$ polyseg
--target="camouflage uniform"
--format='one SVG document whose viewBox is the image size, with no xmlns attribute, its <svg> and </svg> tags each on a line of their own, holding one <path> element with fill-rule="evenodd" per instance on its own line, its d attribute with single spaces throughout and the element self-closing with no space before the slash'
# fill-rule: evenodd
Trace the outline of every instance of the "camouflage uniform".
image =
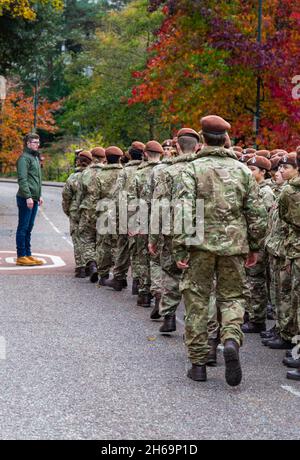
<svg viewBox="0 0 300 460">
<path fill-rule="evenodd" d="M 269 220 L 270 224 L 269 234 L 266 239 L 265 246 L 268 252 L 270 261 L 271 281 L 271 295 L 272 303 L 275 307 L 276 311 L 276 329 L 284 340 L 291 340 L 290 332 L 287 329 L 288 319 L 290 315 L 290 302 L 291 280 L 290 271 L 289 267 L 290 263 L 286 256 L 286 252 L 284 247 L 284 243 L 288 234 L 288 227 L 286 223 L 279 218 L 278 203 L 278 195 L 283 188 L 282 186 L 279 189 L 274 187 L 274 192 L 277 193 L 277 199 L 271 211 Z"/>
<path fill-rule="evenodd" d="M 292 336 L 300 333 L 300 249 L 300 176 L 298 176 L 289 181 L 288 185 L 284 188 L 279 198 L 279 215 L 282 220 L 288 224 L 288 235 L 285 241 L 285 247 L 287 256 L 291 261 L 291 313 L 288 321 L 287 328 Z"/>
<path fill-rule="evenodd" d="M 81 251 L 83 255 L 84 265 L 86 265 L 90 262 L 96 260 L 96 207 L 98 199 L 97 178 L 101 174 L 102 164 L 98 163 L 94 163 L 88 166 L 80 177 L 79 185 L 78 202 L 80 218 L 79 225 L 79 236 Z"/>
<path fill-rule="evenodd" d="M 173 243 L 175 261 L 189 259 L 189 267 L 184 273 L 181 285 L 186 309 L 186 332 L 185 337 L 190 360 L 193 364 L 204 365 L 209 351 L 207 327 L 209 299 L 213 285 L 214 276 L 216 276 L 216 297 L 217 307 L 221 317 L 221 341 L 224 342 L 228 339 L 233 339 L 239 344 L 243 343 L 242 327 L 245 305 L 246 278 L 244 264 L 244 260 L 249 251 L 257 251 L 262 243 L 266 229 L 267 212 L 259 197 L 258 188 L 249 169 L 239 162 L 229 149 L 215 147 L 206 147 L 198 154 L 199 158 L 189 164 L 176 180 L 175 187 L 175 200 L 185 200 L 193 212 L 185 215 L 186 219 L 185 225 L 194 223 L 196 200 L 202 200 L 204 208 L 204 229 L 203 239 L 191 241 L 191 235 L 184 231 L 174 236 Z M 177 205 L 175 209 L 175 220 L 182 219 L 182 209 Z"/>
<path fill-rule="evenodd" d="M 98 201 L 96 209 L 97 222 L 96 225 L 97 232 L 96 255 L 96 259 L 98 270 L 100 277 L 104 277 L 108 275 L 110 269 L 113 265 L 115 248 L 117 243 L 118 221 L 117 216 L 118 214 L 117 203 L 115 199 L 116 191 L 116 185 L 119 175 L 123 168 L 121 164 L 104 164 L 101 169 L 101 173 L 96 177 L 97 195 Z M 108 213 L 116 223 L 115 228 L 111 229 L 105 234 L 100 234 L 100 224 L 105 216 L 108 216 Z M 106 200 L 113 201 L 115 205 L 115 208 L 110 204 L 103 209 L 99 209 L 103 203 L 99 200 Z M 106 227 L 108 223 L 106 218 L 104 224 Z"/>
<path fill-rule="evenodd" d="M 126 279 L 129 266 L 131 262 L 132 278 L 137 279 L 138 277 L 137 266 L 138 264 L 136 252 L 136 241 L 134 237 L 128 237 L 127 233 L 123 233 L 118 236 L 115 263 L 113 274 L 115 279 Z M 138 166 L 141 164 L 141 160 L 131 160 L 125 165 L 124 169 L 120 172 L 117 183 L 116 192 L 116 200 L 120 192 L 125 192 L 128 194 L 132 188 Z"/>
<path fill-rule="evenodd" d="M 249 317 L 250 321 L 256 324 L 266 323 L 267 310 L 269 286 L 270 272 L 268 256 L 267 251 L 260 250 L 257 264 L 253 267 L 246 269 L 251 295 L 251 302 L 246 309 L 249 313 Z M 259 184 L 261 200 L 269 213 L 274 203 L 275 196 L 269 184 L 264 181 Z"/>
<path fill-rule="evenodd" d="M 136 236 L 137 251 L 139 286 L 139 295 L 146 295 L 150 293 L 151 281 L 151 274 L 150 255 L 148 251 L 148 234 L 141 234 L 141 233 Z M 152 198 L 151 191 L 151 177 L 152 169 L 159 163 L 152 161 L 145 161 L 140 164 L 137 169 L 134 185 L 130 193 L 129 198 L 135 200 L 143 199 L 148 206 L 148 210 L 150 211 L 151 199 Z M 156 258 L 152 259 L 152 272 L 156 270 L 153 266 L 153 264 L 158 264 Z M 149 219 L 147 223 L 149 225 Z"/>
<path fill-rule="evenodd" d="M 177 268 L 176 262 L 172 253 L 172 242 L 173 230 L 170 226 L 170 234 L 163 234 L 161 215 L 153 212 L 151 215 L 151 226 L 152 230 L 159 220 L 159 233 L 151 233 L 149 241 L 157 247 L 157 251 L 160 256 L 161 276 L 161 298 L 159 308 L 159 313 L 163 316 L 170 315 L 175 313 L 179 304 L 180 304 L 182 295 L 179 289 L 179 285 L 182 275 L 182 271 Z M 153 199 L 158 200 L 166 200 L 166 203 L 171 204 L 174 191 L 174 183 L 175 179 L 186 166 L 188 162 L 192 161 L 196 158 L 195 154 L 186 154 L 175 158 L 163 160 L 162 164 L 154 168 L 154 171 L 160 168 L 154 179 L 154 183 Z"/>
<path fill-rule="evenodd" d="M 65 214 L 69 217 L 70 227 L 70 234 L 72 238 L 74 251 L 75 264 L 76 268 L 83 267 L 85 264 L 82 255 L 80 244 L 78 228 L 79 220 L 79 214 L 77 201 L 78 185 L 79 180 L 83 170 L 83 168 L 76 168 L 74 173 L 70 175 L 65 184 L 62 193 L 62 207 Z"/>
</svg>

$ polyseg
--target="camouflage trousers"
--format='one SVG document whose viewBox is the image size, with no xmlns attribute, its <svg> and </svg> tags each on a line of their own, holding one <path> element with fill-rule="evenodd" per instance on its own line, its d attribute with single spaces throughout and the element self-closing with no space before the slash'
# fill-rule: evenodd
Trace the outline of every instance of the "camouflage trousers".
<svg viewBox="0 0 300 460">
<path fill-rule="evenodd" d="M 139 294 L 143 295 L 151 293 L 154 295 L 161 292 L 161 269 L 159 263 L 159 257 L 154 257 L 150 256 L 148 249 L 148 235 L 139 235 L 136 237 L 137 247 L 137 272 L 139 280 Z"/>
<path fill-rule="evenodd" d="M 286 324 L 286 329 L 288 332 L 289 336 L 288 340 L 295 336 L 300 334 L 300 273 L 300 258 L 291 260 L 291 292 L 290 301 L 291 309 Z"/>
<path fill-rule="evenodd" d="M 159 311 L 162 316 L 170 315 L 175 313 L 181 301 L 182 295 L 179 288 L 180 283 L 182 276 L 182 270 L 178 269 L 174 258 L 172 254 L 172 242 L 171 238 L 165 237 L 162 243 L 162 246 L 160 250 L 161 281 L 161 298 L 159 307 Z"/>
<path fill-rule="evenodd" d="M 80 246 L 83 259 L 83 265 L 85 265 L 92 261 L 96 261 L 96 242 L 97 238 L 96 225 L 96 219 L 90 213 L 88 209 L 82 209 L 80 217 L 79 226 L 78 226 Z"/>
<path fill-rule="evenodd" d="M 189 358 L 192 363 L 201 365 L 205 364 L 208 353 L 210 349 L 208 342 L 208 317 L 209 311 L 208 307 L 213 286 L 214 278 L 216 278 L 216 306 L 217 310 L 220 314 L 221 327 L 220 331 L 221 341 L 223 342 L 228 339 L 234 339 L 237 343 L 241 345 L 243 340 L 243 334 L 241 330 L 245 308 L 246 275 L 244 265 L 244 258 L 241 256 L 219 256 L 215 254 L 204 251 L 192 251 L 190 254 L 189 267 L 184 273 L 180 287 L 183 294 L 186 312 L 185 323 L 185 340 L 188 351 Z"/>
<path fill-rule="evenodd" d="M 295 333 L 295 327 L 290 328 L 293 322 L 290 319 L 292 314 L 291 299 L 291 282 L 290 263 L 287 259 L 279 257 L 270 256 L 271 280 L 271 295 L 272 303 L 275 307 L 276 315 L 276 329 L 284 340 L 290 341 Z"/>
<path fill-rule="evenodd" d="M 96 253 L 96 259 L 98 270 L 99 275 L 102 277 L 108 275 L 111 268 L 113 267 L 115 258 L 115 250 L 117 242 L 117 235 L 113 235 L 109 234 L 101 235 L 97 232 Z"/>
<path fill-rule="evenodd" d="M 82 248 L 80 243 L 78 227 L 78 223 L 77 219 L 70 217 L 69 221 L 70 223 L 70 234 L 72 239 L 73 245 L 75 264 L 76 268 L 85 266 L 82 253 Z"/>
<path fill-rule="evenodd" d="M 127 278 L 127 274 L 130 263 L 129 237 L 125 233 L 118 236 L 117 242 L 115 262 L 113 273 L 114 274 L 114 278 L 122 280 Z"/>
<path fill-rule="evenodd" d="M 253 267 L 246 269 L 248 285 L 249 285 L 251 299 L 250 302 L 246 309 L 249 314 L 250 321 L 254 323 L 263 323 L 266 321 L 267 311 L 268 298 L 267 281 L 267 270 L 268 258 L 266 252 L 260 252 L 257 264 Z"/>
</svg>

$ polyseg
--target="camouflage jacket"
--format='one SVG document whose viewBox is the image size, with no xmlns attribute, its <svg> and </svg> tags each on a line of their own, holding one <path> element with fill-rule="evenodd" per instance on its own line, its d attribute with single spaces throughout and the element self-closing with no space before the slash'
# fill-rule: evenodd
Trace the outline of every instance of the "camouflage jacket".
<svg viewBox="0 0 300 460">
<path fill-rule="evenodd" d="M 265 247 L 269 254 L 275 257 L 280 257 L 284 258 L 286 255 L 284 244 L 288 234 L 288 225 L 282 220 L 279 217 L 278 201 L 279 197 L 277 197 L 270 211 L 269 216 L 269 227 L 268 234 L 265 241 Z M 283 191 L 284 186 L 276 186 L 276 193 Z"/>
<path fill-rule="evenodd" d="M 94 215 L 98 199 L 98 188 L 97 179 L 101 174 L 102 169 L 103 165 L 99 163 L 93 163 L 82 172 L 79 182 L 79 189 L 77 203 L 78 201 L 79 210 L 89 209 Z"/>
<path fill-rule="evenodd" d="M 128 193 L 133 187 L 133 185 L 135 178 L 136 173 L 139 166 L 142 162 L 142 160 L 132 160 L 128 162 L 120 173 L 118 177 L 116 189 L 116 193 L 124 191 Z"/>
<path fill-rule="evenodd" d="M 153 168 L 157 166 L 160 162 L 147 161 L 140 164 L 137 169 L 135 179 L 133 183 L 131 188 L 128 193 L 128 206 L 133 205 L 132 209 L 128 213 L 129 219 L 131 223 L 130 226 L 132 230 L 140 224 L 149 225 L 150 214 L 150 210 L 152 194 L 152 189 L 151 176 Z M 143 200 L 147 204 L 147 208 L 141 207 L 139 201 L 139 200 Z M 145 223 L 141 221 L 146 220 Z"/>
<path fill-rule="evenodd" d="M 190 212 L 185 212 L 185 219 L 182 232 L 174 235 L 173 244 L 176 260 L 186 259 L 190 250 L 199 250 L 208 251 L 222 256 L 245 255 L 250 251 L 258 251 L 262 246 L 267 227 L 267 214 L 266 209 L 260 198 L 258 187 L 249 169 L 235 158 L 237 157 L 229 150 L 217 147 L 205 147 L 197 155 L 197 159 L 188 164 L 179 176 L 177 176 L 174 185 L 174 200 L 186 200 L 186 209 Z M 196 220 L 196 203 L 199 199 L 200 216 L 197 223 L 200 228 L 198 232 L 191 235 L 186 229 L 195 228 Z M 182 208 L 175 204 L 175 223 L 182 220 Z M 198 236 L 191 242 L 191 236 Z"/>
<path fill-rule="evenodd" d="M 95 194 L 97 201 L 96 214 L 99 215 L 101 211 L 100 200 L 114 200 L 117 207 L 117 203 L 115 202 L 116 188 L 117 181 L 119 175 L 123 169 L 123 166 L 119 164 L 104 164 L 101 169 L 101 174 L 96 175 L 96 190 Z"/>
<path fill-rule="evenodd" d="M 62 191 L 62 207 L 64 212 L 68 217 L 78 214 L 77 198 L 78 188 L 78 183 L 83 170 L 80 168 L 76 168 L 74 173 L 69 176 L 66 182 Z"/>
<path fill-rule="evenodd" d="M 300 176 L 297 176 L 288 182 L 288 183 L 284 188 L 279 198 L 279 217 L 288 224 L 288 234 L 285 243 L 286 255 L 289 259 L 300 258 Z"/>
<path fill-rule="evenodd" d="M 262 198 L 266 208 L 268 212 L 270 211 L 273 205 L 275 200 L 275 196 L 270 185 L 270 182 L 268 181 L 264 181 L 260 183 L 259 184 L 260 194 Z"/>
<path fill-rule="evenodd" d="M 174 217 L 172 206 L 172 202 L 174 191 L 174 182 L 176 178 L 189 162 L 195 160 L 197 154 L 184 154 L 164 162 L 160 165 L 154 168 L 153 173 L 156 173 L 153 179 L 154 185 L 152 198 L 159 201 L 161 210 L 155 205 L 152 209 L 151 218 L 151 229 L 150 242 L 157 245 L 161 235 L 165 232 L 164 227 L 162 224 L 162 216 L 170 219 L 170 227 L 166 227 L 167 232 L 166 232 L 165 236 L 171 236 L 173 232 L 173 228 L 172 221 Z M 164 209 L 166 205 L 169 209 Z M 158 171 L 157 168 L 161 168 Z"/>
</svg>

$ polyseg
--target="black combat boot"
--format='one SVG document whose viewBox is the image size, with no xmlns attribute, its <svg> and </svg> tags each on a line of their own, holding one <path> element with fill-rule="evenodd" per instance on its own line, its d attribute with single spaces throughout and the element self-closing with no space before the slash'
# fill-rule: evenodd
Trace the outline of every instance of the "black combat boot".
<svg viewBox="0 0 300 460">
<path fill-rule="evenodd" d="M 284 339 L 279 336 L 277 336 L 277 337 L 267 343 L 267 346 L 272 349 L 279 349 L 290 350 L 293 348 L 293 344 L 289 341 L 284 340 Z"/>
<path fill-rule="evenodd" d="M 138 293 L 137 302 L 137 306 L 142 306 L 143 298 L 143 296 L 139 294 Z"/>
<path fill-rule="evenodd" d="M 102 276 L 100 276 L 98 283 L 99 286 L 105 286 L 106 279 L 107 281 L 109 278 L 109 274 L 106 275 Z"/>
<path fill-rule="evenodd" d="M 286 377 L 291 380 L 300 381 L 300 366 L 299 368 L 292 371 L 288 371 Z"/>
<path fill-rule="evenodd" d="M 285 356 L 289 358 L 292 357 L 292 350 L 287 350 Z"/>
<path fill-rule="evenodd" d="M 171 315 L 167 315 L 164 317 L 164 321 L 162 325 L 159 330 L 160 332 L 165 333 L 176 331 L 176 315 L 174 314 L 169 314 Z"/>
<path fill-rule="evenodd" d="M 300 357 L 297 359 L 292 358 L 294 357 L 285 357 L 282 362 L 284 362 L 282 363 L 288 367 L 297 369 L 300 368 Z"/>
<path fill-rule="evenodd" d="M 138 295 L 139 281 L 138 279 L 133 279 L 132 286 L 132 295 Z"/>
<path fill-rule="evenodd" d="M 75 270 L 75 275 L 73 276 L 78 277 L 80 269 L 80 267 L 76 267 Z"/>
<path fill-rule="evenodd" d="M 227 339 L 225 342 L 224 347 L 225 373 L 225 378 L 227 383 L 231 386 L 235 386 L 239 385 L 242 379 L 242 372 L 239 357 L 239 345 L 235 340 L 231 339 Z"/>
<path fill-rule="evenodd" d="M 86 277 L 85 268 L 86 267 L 77 267 L 76 271 L 77 269 L 77 271 L 75 275 L 75 277 L 80 278 L 84 278 Z"/>
<path fill-rule="evenodd" d="M 105 283 L 105 286 L 113 288 L 116 291 L 122 291 L 123 287 L 123 280 L 114 278 L 105 280 L 104 285 Z"/>
<path fill-rule="evenodd" d="M 128 287 L 127 279 L 125 278 L 126 279 L 122 279 L 122 287 L 123 289 Z"/>
<path fill-rule="evenodd" d="M 245 310 L 243 321 L 244 324 L 249 322 L 250 320 L 249 313 L 246 311 Z"/>
<path fill-rule="evenodd" d="M 264 331 L 260 333 L 260 337 L 263 339 L 269 339 L 277 335 L 276 332 L 276 327 L 275 324 L 272 328 L 266 331 Z"/>
<path fill-rule="evenodd" d="M 142 297 L 142 304 L 141 306 L 145 308 L 150 308 L 151 306 L 151 299 L 152 297 L 150 293 L 148 294 L 144 294 L 140 297 Z"/>
<path fill-rule="evenodd" d="M 89 279 L 90 277 L 90 282 L 95 283 L 98 281 L 98 276 L 97 265 L 95 261 L 91 261 L 87 264 Z"/>
<path fill-rule="evenodd" d="M 200 365 L 192 364 L 192 366 L 189 370 L 187 374 L 188 377 L 195 381 L 205 381 L 207 380 L 206 365 Z"/>
<path fill-rule="evenodd" d="M 259 333 L 266 330 L 266 324 L 264 323 L 255 323 L 250 321 L 248 322 L 243 324 L 242 327 L 242 331 L 245 333 Z"/>
<path fill-rule="evenodd" d="M 159 306 L 161 298 L 161 294 L 156 294 L 155 297 L 155 304 L 153 309 L 150 315 L 150 319 L 158 319 L 162 316 L 159 313 Z"/>
<path fill-rule="evenodd" d="M 217 347 L 220 342 L 218 338 L 214 339 L 210 338 L 208 340 L 208 345 L 210 346 L 210 350 L 207 356 L 207 358 L 206 365 L 211 366 L 216 366 L 217 364 Z"/>
</svg>

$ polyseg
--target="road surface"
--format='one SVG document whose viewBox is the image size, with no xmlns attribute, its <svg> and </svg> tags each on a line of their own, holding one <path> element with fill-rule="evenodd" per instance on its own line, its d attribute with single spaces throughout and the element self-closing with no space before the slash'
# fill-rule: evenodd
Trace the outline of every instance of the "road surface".
<svg viewBox="0 0 300 460">
<path fill-rule="evenodd" d="M 158 333 L 159 323 L 149 321 L 149 310 L 136 306 L 136 297 L 132 297 L 129 288 L 120 293 L 104 288 L 97 288 L 86 279 L 80 280 L 73 277 L 74 266 L 71 241 L 68 232 L 68 221 L 61 209 L 61 188 L 44 187 L 43 194 L 45 203 L 38 215 L 32 238 L 33 253 L 42 255 L 47 266 L 27 269 L 14 266 L 17 211 L 15 202 L 16 184 L 0 183 L 0 313 L 0 439 L 140 439 L 164 440 L 233 439 L 299 439 L 300 413 L 300 384 L 285 379 L 286 370 L 281 363 L 284 352 L 271 350 L 262 346 L 257 335 L 247 336 L 241 352 L 243 371 L 243 383 L 237 388 L 231 388 L 225 383 L 223 358 L 220 350 L 218 367 L 208 369 L 208 381 L 204 383 L 193 382 L 185 376 L 189 366 L 183 343 L 183 312 L 181 308 L 177 332 L 170 336 L 162 336 Z"/>
</svg>

